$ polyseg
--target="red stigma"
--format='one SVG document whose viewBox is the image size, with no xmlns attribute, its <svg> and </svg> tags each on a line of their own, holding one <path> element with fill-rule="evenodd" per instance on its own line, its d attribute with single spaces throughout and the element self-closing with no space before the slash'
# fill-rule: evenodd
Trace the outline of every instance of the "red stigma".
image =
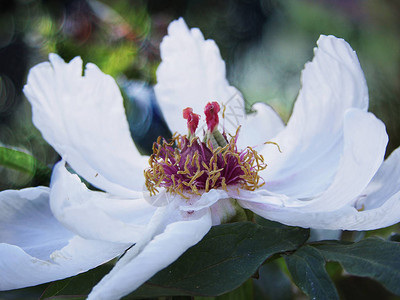
<svg viewBox="0 0 400 300">
<path fill-rule="evenodd" d="M 188 107 L 183 110 L 183 118 L 187 120 L 187 124 L 189 132 L 193 135 L 194 135 L 199 123 L 200 115 L 193 113 L 193 109 L 189 107 Z"/>
<path fill-rule="evenodd" d="M 215 102 L 211 102 L 207 103 L 206 108 L 205 106 L 204 112 L 206 116 L 206 121 L 208 129 L 211 132 L 213 132 L 216 127 L 218 126 L 219 122 L 218 112 L 220 111 L 220 107 L 218 103 L 214 101 Z"/>
</svg>

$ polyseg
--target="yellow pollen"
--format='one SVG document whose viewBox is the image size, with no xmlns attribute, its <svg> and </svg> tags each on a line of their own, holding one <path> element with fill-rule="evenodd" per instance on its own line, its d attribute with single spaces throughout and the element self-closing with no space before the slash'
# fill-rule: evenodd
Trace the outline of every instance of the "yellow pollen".
<svg viewBox="0 0 400 300">
<path fill-rule="evenodd" d="M 239 194 L 239 187 L 245 189 L 253 191 L 265 184 L 257 173 L 266 168 L 263 156 L 258 154 L 255 150 L 249 147 L 239 153 L 236 149 L 236 139 L 239 129 L 238 129 L 235 136 L 231 137 L 229 142 L 226 146 L 213 149 L 208 142 L 208 148 L 204 148 L 209 158 L 205 160 L 204 153 L 200 154 L 198 149 L 194 148 L 192 154 L 185 154 L 186 158 L 182 156 L 182 149 L 189 152 L 194 143 L 198 143 L 198 147 L 207 147 L 204 143 L 203 145 L 195 136 L 189 142 L 186 137 L 174 134 L 172 139 L 169 143 L 159 137 L 153 147 L 153 153 L 149 159 L 149 167 L 144 172 L 145 180 L 145 184 L 151 195 L 154 195 L 159 192 L 159 188 L 165 188 L 167 192 L 180 195 L 183 199 L 190 199 L 189 194 L 193 194 L 201 196 L 202 193 L 207 192 L 214 188 L 220 188 L 227 191 L 229 184 L 234 184 Z M 182 159 L 185 160 L 182 167 Z"/>
</svg>

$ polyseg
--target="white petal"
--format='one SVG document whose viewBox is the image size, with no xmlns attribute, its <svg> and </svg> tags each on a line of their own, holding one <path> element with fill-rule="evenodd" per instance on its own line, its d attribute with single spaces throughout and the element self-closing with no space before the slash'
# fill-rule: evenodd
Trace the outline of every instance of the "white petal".
<svg viewBox="0 0 400 300">
<path fill-rule="evenodd" d="M 157 71 L 157 84 L 155 88 L 156 96 L 168 124 L 171 130 L 185 135 L 188 131 L 186 123 L 182 116 L 182 110 L 187 107 L 192 107 L 194 112 L 202 116 L 198 132 L 202 130 L 205 119 L 203 113 L 206 102 L 215 101 L 227 105 L 225 125 L 226 130 L 233 135 L 245 113 L 243 100 L 240 93 L 234 87 L 230 86 L 226 78 L 225 64 L 220 55 L 218 48 L 213 40 L 205 40 L 201 32 L 196 28 L 189 30 L 182 18 L 169 24 L 168 33 L 161 43 L 161 55 L 162 61 Z M 219 116 L 222 121 L 222 109 Z"/>
<path fill-rule="evenodd" d="M 394 224 L 400 222 L 400 148 L 397 148 L 382 165 L 368 186 L 360 195 L 356 200 L 355 207 L 362 211 L 358 211 L 353 218 L 349 217 L 342 221 L 348 223 L 348 227 L 354 230 L 365 230 L 379 228 L 389 226 Z"/>
<path fill-rule="evenodd" d="M 353 200 L 357 197 L 373 178 L 383 161 L 388 138 L 385 128 L 385 125 L 372 114 L 356 109 L 351 109 L 345 114 L 344 129 L 344 152 L 332 185 L 321 195 L 312 200 L 313 203 L 308 206 L 310 210 L 335 210 L 348 204 L 354 204 Z"/>
<path fill-rule="evenodd" d="M 119 244 L 88 240 L 82 239 L 66 229 L 58 222 L 51 213 L 49 205 L 49 189 L 39 187 L 26 189 L 19 191 L 12 190 L 0 192 L 0 290 L 5 290 L 26 287 L 64 278 L 89 270 L 121 254 L 130 244 Z"/>
<path fill-rule="evenodd" d="M 172 194 L 163 190 L 155 195 L 151 196 L 146 196 L 145 198 L 147 202 L 154 206 L 159 207 L 165 206 L 173 202 L 177 202 L 181 203 L 178 209 L 183 211 L 188 212 L 198 211 L 208 207 L 212 206 L 220 200 L 222 199 L 229 198 L 228 194 L 226 191 L 219 189 L 212 189 L 208 192 L 204 193 L 200 196 L 186 193 L 186 195 L 189 199 L 184 198 L 178 194 Z"/>
<path fill-rule="evenodd" d="M 344 154 L 342 158 L 335 178 L 332 184 L 325 192 L 311 200 L 306 201 L 285 196 L 273 194 L 267 195 L 265 190 L 263 197 L 261 192 L 255 193 L 252 200 L 250 195 L 236 195 L 237 199 L 243 199 L 241 205 L 266 218 L 280 222 L 288 225 L 326 229 L 353 229 L 347 227 L 348 223 L 339 221 L 354 215 L 357 211 L 354 207 L 356 198 L 361 193 L 371 180 L 382 162 L 387 141 L 387 137 L 383 123 L 369 113 L 355 109 L 350 109 L 345 116 Z"/>
<path fill-rule="evenodd" d="M 392 197 L 400 191 L 400 148 L 397 148 L 384 162 L 379 169 L 370 183 L 357 200 L 356 204 L 358 209 L 365 209 L 367 210 L 379 207 L 388 199 Z"/>
<path fill-rule="evenodd" d="M 172 209 L 167 207 L 159 208 L 164 211 L 165 222 L 169 219 L 175 220 L 168 224 L 162 232 L 157 235 L 148 243 L 137 250 L 136 245 L 125 254 L 110 273 L 102 279 L 98 285 L 94 287 L 88 299 L 118 299 L 133 291 L 159 271 L 166 267 L 173 262 L 189 248 L 199 242 L 209 230 L 211 226 L 211 218 L 209 210 L 205 210 L 191 214 L 186 214 L 182 217 L 176 205 Z"/>
<path fill-rule="evenodd" d="M 337 219 L 338 224 L 340 224 L 340 227 L 345 228 L 348 230 L 372 230 L 389 226 L 400 222 L 400 191 L 399 191 L 388 198 L 384 198 L 384 201 L 381 206 L 363 211 L 359 211 L 354 209 L 346 214 L 344 213 L 339 215 Z M 397 186 L 398 191 L 400 186 Z"/>
<path fill-rule="evenodd" d="M 177 198 L 177 196 L 167 192 L 164 188 L 158 188 L 159 192 L 158 193 L 154 195 L 150 195 L 150 193 L 148 192 L 144 192 L 144 197 L 147 202 L 151 205 L 155 207 L 160 207 L 165 206 L 170 203 L 175 199 Z"/>
<path fill-rule="evenodd" d="M 211 189 L 208 193 L 204 193 L 199 197 L 195 196 L 185 202 L 185 204 L 181 205 L 180 205 L 179 209 L 183 211 L 198 211 L 211 206 L 217 202 L 221 199 L 224 199 L 229 198 L 228 194 L 226 191 L 218 189 Z"/>
<path fill-rule="evenodd" d="M 317 229 L 344 230 L 372 230 L 389 226 L 400 222 L 400 191 L 388 199 L 379 207 L 363 211 L 359 211 L 355 208 L 350 206 L 343 207 L 335 211 L 321 212 L 305 212 L 300 209 L 290 207 L 285 209 L 267 204 L 245 201 L 240 201 L 241 205 L 246 208 L 250 209 L 257 214 L 261 215 L 269 219 L 293 226 L 299 226 L 307 228 L 312 227 Z M 265 215 L 268 210 L 270 214 L 270 218 Z"/>
<path fill-rule="evenodd" d="M 236 200 L 230 198 L 226 198 L 220 200 L 210 207 L 212 219 L 212 224 L 213 226 L 218 225 L 229 222 L 232 222 L 232 219 L 237 216 L 240 211 L 244 213 L 243 209 L 237 204 Z"/>
<path fill-rule="evenodd" d="M 102 189 L 112 193 L 126 195 L 130 189 L 141 190 L 144 180 L 142 172 L 145 165 L 146 158 L 141 156 L 135 147 L 131 138 L 120 92 L 114 80 L 109 76 L 104 74 L 93 64 L 87 64 L 84 77 L 82 74 L 82 61 L 78 56 L 69 63 L 65 63 L 59 56 L 52 53 L 49 57 L 50 62 L 41 63 L 30 70 L 24 92 L 32 106 L 34 124 L 41 132 L 43 136 L 74 169 L 78 173 L 91 183 Z"/>
<path fill-rule="evenodd" d="M 73 233 L 64 228 L 54 217 L 49 209 L 48 200 L 49 189 L 44 187 L 26 189 L 19 191 L 11 190 L 0 192 L 0 232 L 1 242 L 15 245 L 22 248 L 27 253 L 40 259 L 44 259 L 50 255 L 55 249 L 60 249 L 68 244 L 68 240 L 73 237 Z"/>
<path fill-rule="evenodd" d="M 269 167 L 261 174 L 267 183 L 266 187 L 270 190 L 278 193 L 282 193 L 299 198 L 313 197 L 326 189 L 333 180 L 343 150 L 343 117 L 347 109 L 351 108 L 368 109 L 368 92 L 364 76 L 355 52 L 351 48 L 344 40 L 329 36 L 320 36 L 313 61 L 306 64 L 301 80 L 302 86 L 291 117 L 286 127 L 273 141 L 278 143 L 283 153 L 279 152 L 274 145 L 266 145 L 263 154 Z"/>
<path fill-rule="evenodd" d="M 239 149 L 243 149 L 248 146 L 252 147 L 259 146 L 263 146 L 265 142 L 269 141 L 285 128 L 282 120 L 279 116 L 270 106 L 263 103 L 255 103 L 252 107 L 253 113 L 247 114 L 243 121 L 242 126 L 239 132 L 239 135 L 237 143 Z"/>
<path fill-rule="evenodd" d="M 141 198 L 133 199 L 124 199 L 101 192 L 90 191 L 86 187 L 80 180 L 78 176 L 70 173 L 65 169 L 64 162 L 60 161 L 54 168 L 51 186 L 51 209 L 58 220 L 68 229 L 85 238 L 124 243 L 135 242 L 142 236 L 143 231 L 146 227 L 156 209 Z"/>
</svg>

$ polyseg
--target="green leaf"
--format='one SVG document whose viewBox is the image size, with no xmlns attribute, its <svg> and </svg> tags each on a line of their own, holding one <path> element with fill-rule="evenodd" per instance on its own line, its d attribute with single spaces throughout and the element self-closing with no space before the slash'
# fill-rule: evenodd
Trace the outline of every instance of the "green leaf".
<svg viewBox="0 0 400 300">
<path fill-rule="evenodd" d="M 361 277 L 348 274 L 336 279 L 335 283 L 339 294 L 342 299 L 351 299 L 374 300 L 395 300 L 400 298 L 390 292 L 385 288 L 378 282 L 370 278 L 366 277 Z"/>
<path fill-rule="evenodd" d="M 255 295 L 255 299 L 282 300 L 289 300 L 293 299 L 292 283 L 288 276 L 282 269 L 286 267 L 284 259 L 282 257 L 278 259 L 262 265 L 258 271 L 259 277 L 253 280 L 254 285 L 255 289 L 254 293 Z"/>
<path fill-rule="evenodd" d="M 15 299 L 36 300 L 40 298 L 42 294 L 46 287 L 46 284 L 42 284 L 36 286 L 17 289 L 6 291 L 0 291 L 0 299 L 5 300 L 10 299 L 8 300 Z"/>
<path fill-rule="evenodd" d="M 258 215 L 255 215 L 254 217 L 257 224 L 258 224 L 264 227 L 279 229 L 284 229 L 289 230 L 298 227 L 293 227 L 282 224 L 278 222 L 272 221 L 264 218 Z M 305 230 L 307 229 L 302 229 Z"/>
<path fill-rule="evenodd" d="M 389 240 L 395 242 L 400 242 L 400 234 L 398 233 L 393 233 L 389 236 Z"/>
<path fill-rule="evenodd" d="M 299 249 L 291 255 L 285 257 L 286 263 L 295 284 L 306 294 L 312 299 L 339 299 L 336 289 L 325 268 L 325 260 L 321 253 L 316 249 L 307 245 Z"/>
<path fill-rule="evenodd" d="M 314 246 L 321 251 L 325 259 L 339 262 L 348 273 L 359 276 L 370 277 L 382 283 L 387 289 L 400 296 L 400 244 L 396 242 L 392 242 L 374 238 L 369 238 L 356 243 L 348 244 L 334 243 Z"/>
<path fill-rule="evenodd" d="M 20 151 L 5 147 L 0 147 L 0 165 L 14 169 L 31 175 L 33 176 L 35 174 L 36 166 L 36 162 L 35 158 L 28 154 Z"/>
<path fill-rule="evenodd" d="M 309 235 L 309 230 L 281 225 L 262 226 L 248 222 L 237 222 L 213 227 L 200 243 L 191 248 L 174 263 L 157 274 L 130 296 L 136 298 L 174 295 L 217 296 L 228 292 L 238 287 L 257 271 L 258 267 L 269 257 L 274 254 L 297 249 L 302 244 L 306 241 Z"/>
<path fill-rule="evenodd" d="M 94 269 L 88 272 L 69 278 L 51 283 L 41 296 L 39 300 L 50 299 L 75 299 L 73 300 L 81 299 L 85 299 L 92 289 L 95 284 L 112 269 L 112 264 L 105 264 Z"/>
<path fill-rule="evenodd" d="M 253 280 L 250 278 L 243 284 L 238 288 L 226 294 L 219 296 L 216 297 L 216 300 L 246 300 L 253 299 Z"/>
<path fill-rule="evenodd" d="M 253 280 L 250 278 L 243 284 L 238 288 L 228 293 L 215 297 L 194 297 L 194 300 L 246 300 L 253 299 Z"/>
<path fill-rule="evenodd" d="M 40 180 L 40 182 L 49 180 L 51 175 L 51 169 L 47 167 L 32 156 L 24 152 L 13 149 L 6 147 L 0 147 L 0 165 L 6 167 L 31 175 L 33 177 L 38 177 Z"/>
</svg>

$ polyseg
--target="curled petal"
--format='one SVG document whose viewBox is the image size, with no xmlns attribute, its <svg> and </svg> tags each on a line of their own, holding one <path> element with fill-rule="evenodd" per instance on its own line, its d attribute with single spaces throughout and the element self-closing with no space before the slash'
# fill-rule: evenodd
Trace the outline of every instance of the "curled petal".
<svg viewBox="0 0 400 300">
<path fill-rule="evenodd" d="M 49 192 L 47 188 L 38 187 L 26 189 L 19 191 L 12 190 L 0 192 L 0 290 L 6 290 L 35 285 L 72 276 L 95 267 L 109 260 L 122 253 L 131 244 L 113 243 L 83 239 L 63 227 L 52 215 L 49 205 Z"/>
<path fill-rule="evenodd" d="M 69 239 L 73 237 L 73 233 L 64 228 L 53 216 L 49 208 L 48 201 L 49 189 L 44 187 L 30 188 L 19 191 L 11 190 L 0 192 L 0 212 L 1 216 L 0 221 L 0 242 L 16 245 L 28 253 L 40 259 L 46 259 L 56 249 L 60 249 L 66 245 Z"/>
<path fill-rule="evenodd" d="M 310 200 L 304 200 L 284 195 L 268 193 L 262 191 L 255 193 L 252 197 L 249 193 L 242 195 L 237 195 L 237 199 L 242 199 L 241 204 L 245 207 L 262 216 L 288 225 L 326 229 L 353 229 L 345 227 L 350 223 L 337 221 L 357 213 L 355 200 L 363 191 L 372 179 L 382 163 L 387 140 L 387 136 L 383 123 L 377 119 L 371 114 L 355 109 L 347 111 L 345 118 L 344 153 L 334 180 L 327 190 L 320 195 Z M 365 224 L 364 228 L 369 227 Z"/>
<path fill-rule="evenodd" d="M 208 192 L 201 195 L 203 196 L 197 196 L 195 195 L 190 199 L 182 205 L 180 205 L 179 209 L 185 211 L 198 211 L 211 206 L 220 200 L 223 199 L 229 198 L 229 197 L 226 191 L 219 189 L 212 189 Z"/>
<path fill-rule="evenodd" d="M 372 114 L 356 109 L 351 109 L 345 114 L 344 129 L 344 146 L 343 155 L 340 161 L 338 169 L 334 179 L 331 185 L 325 192 L 310 202 L 308 210 L 336 210 L 341 207 L 348 205 L 354 205 L 354 200 L 369 183 L 383 162 L 385 152 L 388 139 L 385 128 L 385 125 Z"/>
<path fill-rule="evenodd" d="M 251 107 L 254 112 L 246 115 L 242 122 L 237 143 L 239 149 L 244 149 L 248 146 L 255 147 L 259 148 L 264 146 L 264 143 L 269 141 L 285 128 L 284 124 L 282 120 L 276 112 L 269 106 L 264 103 L 256 103 Z"/>
<path fill-rule="evenodd" d="M 384 201 L 381 206 L 367 210 L 357 210 L 355 207 L 347 206 L 334 211 L 324 212 L 309 212 L 294 208 L 282 209 L 272 205 L 253 202 L 241 201 L 242 206 L 247 208 L 260 215 L 265 215 L 266 210 L 268 210 L 277 217 L 271 218 L 286 224 L 294 226 L 309 227 L 317 228 L 326 230 L 327 229 L 335 230 L 339 229 L 344 230 L 372 230 L 389 226 L 400 222 L 400 192 L 398 192 Z"/>
<path fill-rule="evenodd" d="M 366 188 L 355 201 L 355 206 L 357 209 L 357 213 L 355 217 L 348 217 L 346 221 L 352 230 L 366 230 L 384 227 L 392 225 L 400 221 L 400 148 L 397 148 L 387 159 L 382 165 L 372 180 Z"/>
<path fill-rule="evenodd" d="M 319 47 L 314 50 L 315 54 L 312 62 L 307 63 L 301 77 L 302 86 L 295 104 L 292 115 L 285 129 L 280 132 L 274 140 L 282 150 L 281 154 L 274 145 L 266 145 L 262 153 L 269 167 L 261 174 L 267 183 L 265 188 L 277 193 L 281 193 L 298 198 L 314 197 L 322 192 L 332 183 L 342 154 L 343 146 L 343 137 L 344 115 L 349 108 L 357 108 L 364 111 L 368 108 L 368 93 L 365 79 L 356 54 L 344 40 L 329 36 L 321 36 L 317 43 Z"/>
<path fill-rule="evenodd" d="M 400 189 L 400 148 L 397 148 L 384 162 L 379 169 L 372 180 L 363 192 L 361 193 L 356 202 L 357 209 L 365 209 L 367 210 L 379 207 L 388 199 L 392 197 L 398 193 Z"/>
<path fill-rule="evenodd" d="M 161 55 L 162 61 L 157 71 L 157 84 L 155 88 L 156 96 L 170 129 L 182 133 L 187 132 L 185 120 L 177 121 L 176 114 L 188 106 L 192 108 L 194 112 L 202 112 L 207 102 L 214 101 L 227 105 L 225 127 L 229 133 L 234 134 L 245 113 L 243 100 L 240 94 L 234 87 L 230 86 L 226 78 L 225 64 L 220 55 L 218 48 L 213 40 L 205 40 L 201 32 L 196 28 L 189 30 L 182 18 L 169 24 L 168 33 L 161 43 Z M 204 124 L 196 130 L 200 133 L 204 128 Z"/>
<path fill-rule="evenodd" d="M 110 76 L 103 74 L 94 64 L 87 64 L 85 73 L 82 77 L 82 61 L 78 56 L 66 64 L 58 55 L 50 54 L 49 58 L 50 62 L 41 63 L 30 70 L 24 92 L 32 106 L 34 124 L 41 132 L 43 136 L 68 163 L 82 176 L 97 187 L 115 194 L 126 195 L 131 195 L 130 190 L 141 190 L 143 182 L 141 171 L 146 164 L 146 158 L 141 156 L 135 147 L 131 138 L 120 92 L 114 80 Z"/>
<path fill-rule="evenodd" d="M 125 199 L 116 197 L 106 193 L 93 191 L 89 190 L 81 181 L 78 176 L 69 172 L 65 168 L 65 162 L 61 161 L 54 168 L 51 185 L 51 209 L 56 218 L 68 229 L 85 238 L 122 243 L 134 243 L 140 238 L 144 230 L 156 209 L 142 198 L 132 199 Z"/>
<path fill-rule="evenodd" d="M 147 231 L 150 236 L 133 247 L 120 259 L 112 271 L 101 280 L 93 289 L 88 299 L 118 299 L 133 291 L 159 271 L 166 267 L 174 261 L 180 256 L 189 248 L 199 242 L 209 230 L 211 226 L 211 215 L 208 209 L 190 214 L 186 213 L 182 214 L 175 203 L 168 206 L 160 208 L 157 215 L 152 222 L 153 232 Z"/>
</svg>

